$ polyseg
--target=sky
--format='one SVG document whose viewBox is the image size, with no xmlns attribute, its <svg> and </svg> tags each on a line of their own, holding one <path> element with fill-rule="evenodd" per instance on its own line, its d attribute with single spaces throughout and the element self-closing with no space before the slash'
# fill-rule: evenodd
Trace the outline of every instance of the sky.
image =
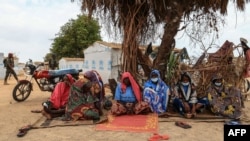
<svg viewBox="0 0 250 141">
<path fill-rule="evenodd" d="M 0 52 L 4 53 L 4 57 L 10 52 L 14 53 L 18 57 L 20 62 L 25 62 L 31 59 L 34 61 L 43 61 L 44 56 L 48 53 L 52 43 L 52 39 L 56 37 L 55 35 L 60 31 L 60 27 L 67 23 L 71 19 L 76 19 L 77 15 L 82 13 L 81 12 L 79 3 L 75 2 L 73 3 L 69 0 L 0 0 L 0 30 Z"/>
<path fill-rule="evenodd" d="M 76 19 L 77 15 L 81 13 L 80 6 L 81 5 L 77 2 L 72 3 L 71 0 L 0 0 L 0 30 L 1 28 L 0 37 L 0 52 L 6 56 L 10 52 L 15 54 L 19 58 L 19 62 L 25 62 L 31 59 L 34 61 L 43 61 L 44 56 L 48 53 L 52 43 L 52 39 L 56 37 L 55 35 L 60 31 L 60 27 L 67 23 L 71 19 Z M 248 4 L 245 13 L 239 12 L 235 13 L 235 11 L 232 7 L 229 11 L 227 20 L 227 24 L 222 30 L 221 28 L 220 37 L 217 43 L 222 45 L 226 39 L 238 45 L 240 37 L 244 37 L 250 41 L 250 4 Z M 177 41 L 176 46 L 181 47 L 188 47 L 188 52 L 188 53 L 192 55 L 196 55 L 201 56 L 201 51 L 197 48 L 190 48 L 187 38 L 178 38 L 179 35 L 177 35 Z M 111 41 L 113 40 L 106 36 L 105 37 L 102 31 L 102 36 L 104 41 Z"/>
<path fill-rule="evenodd" d="M 221 47 L 226 40 L 227 40 L 234 43 L 235 45 L 239 45 L 240 43 L 240 38 L 242 37 L 248 40 L 248 44 L 250 47 L 250 3 L 246 5 L 246 8 L 244 12 L 236 11 L 235 7 L 231 2 L 228 7 L 228 13 L 226 17 L 226 21 L 225 25 L 220 27 L 219 30 L 219 37 L 215 42 L 216 46 L 208 50 L 208 53 L 212 53 L 217 51 L 219 48 L 217 47 Z M 202 54 L 204 52 L 199 46 L 195 47 L 190 47 L 190 43 L 188 38 L 184 36 L 185 37 L 181 36 L 184 34 L 180 33 L 182 34 L 177 34 L 176 38 L 176 46 L 177 48 L 181 48 L 186 47 L 188 52 L 189 56 L 194 56 L 198 59 Z M 239 50 L 234 49 L 234 55 L 238 56 L 238 51 L 242 51 L 240 47 Z M 206 44 L 206 48 L 210 45 Z"/>
</svg>

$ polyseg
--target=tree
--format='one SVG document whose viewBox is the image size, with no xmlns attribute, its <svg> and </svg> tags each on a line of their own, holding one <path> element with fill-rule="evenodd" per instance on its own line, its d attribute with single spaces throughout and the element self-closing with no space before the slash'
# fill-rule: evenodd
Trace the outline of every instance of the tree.
<svg viewBox="0 0 250 141">
<path fill-rule="evenodd" d="M 187 26 L 191 27 L 190 33 L 186 30 L 191 39 L 201 41 L 202 33 L 206 33 L 208 30 L 218 32 L 218 28 L 221 22 L 220 21 L 224 22 L 222 17 L 226 16 L 229 0 L 116 0 L 112 1 L 94 0 L 96 1 L 88 0 L 82 0 L 82 10 L 87 12 L 91 15 L 96 12 L 100 17 L 104 17 L 112 22 L 114 27 L 115 26 L 119 28 L 123 35 L 122 52 L 123 62 L 122 71 L 130 71 L 135 77 L 137 69 L 137 65 L 147 62 L 138 49 L 140 43 L 144 43 L 149 39 L 150 41 L 157 31 L 157 27 L 163 23 L 163 29 L 162 40 L 159 48 L 159 52 L 152 66 L 144 65 L 144 72 L 146 69 L 146 74 L 149 74 L 150 67 L 151 68 L 159 69 L 162 74 L 165 74 L 166 68 L 167 70 L 168 59 L 172 50 L 175 46 L 175 35 L 181 30 L 188 29 Z M 230 0 L 235 4 L 239 11 L 245 11 L 245 4 L 250 0 Z M 205 29 L 201 33 L 201 26 Z M 181 24 L 184 27 L 180 28 Z"/>
<path fill-rule="evenodd" d="M 51 54 L 56 54 L 56 56 L 57 60 L 63 57 L 77 57 L 84 58 L 83 50 L 93 43 L 98 40 L 101 40 L 100 31 L 100 27 L 97 20 L 91 19 L 84 15 L 78 15 L 76 20 L 74 19 L 70 19 L 66 24 L 61 27 L 59 32 L 53 40 L 52 47 L 50 50 L 51 53 L 47 54 L 45 58 L 47 61 L 51 58 Z"/>
</svg>

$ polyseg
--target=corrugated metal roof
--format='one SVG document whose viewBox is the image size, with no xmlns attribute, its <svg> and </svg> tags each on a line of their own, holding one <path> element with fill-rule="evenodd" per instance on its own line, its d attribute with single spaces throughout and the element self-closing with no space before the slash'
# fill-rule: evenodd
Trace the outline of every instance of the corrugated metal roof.
<svg viewBox="0 0 250 141">
<path fill-rule="evenodd" d="M 96 41 L 96 43 L 98 43 L 108 47 L 117 49 L 121 49 L 122 45 L 121 43 L 106 42 L 104 41 Z M 147 46 L 144 46 L 142 45 L 138 47 L 142 50 L 145 50 Z M 157 47 L 158 46 L 153 46 L 152 45 L 153 49 Z"/>
<path fill-rule="evenodd" d="M 110 42 L 110 43 L 103 41 L 96 41 L 96 43 L 98 43 L 108 47 L 113 48 L 120 49 L 122 45 L 121 43 L 114 43 Z"/>
<path fill-rule="evenodd" d="M 60 58 L 63 59 L 67 61 L 84 61 L 84 58 L 73 58 L 65 57 Z"/>
<path fill-rule="evenodd" d="M 98 43 L 108 47 L 117 49 L 121 49 L 122 45 L 121 43 L 116 43 L 101 41 L 96 41 L 96 43 Z M 145 51 L 147 47 L 147 45 L 142 45 L 138 47 L 143 51 Z M 172 50 L 176 53 L 179 53 L 183 50 L 181 49 L 175 48 Z M 157 48 L 160 46 L 154 46 L 153 44 L 152 48 L 154 51 L 159 49 Z"/>
</svg>

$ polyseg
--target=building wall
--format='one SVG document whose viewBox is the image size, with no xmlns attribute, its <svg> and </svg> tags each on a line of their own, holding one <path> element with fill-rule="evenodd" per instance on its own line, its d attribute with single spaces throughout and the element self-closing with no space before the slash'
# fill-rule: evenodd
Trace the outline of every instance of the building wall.
<svg viewBox="0 0 250 141">
<path fill-rule="evenodd" d="M 85 59 L 84 62 L 83 72 L 90 70 L 96 70 L 101 76 L 104 82 L 104 83 L 108 83 L 108 79 L 112 77 L 111 75 L 112 63 L 113 63 L 111 59 L 111 48 L 98 43 L 94 43 L 93 45 L 84 50 Z"/>
<path fill-rule="evenodd" d="M 84 73 L 85 72 L 91 70 L 95 70 L 99 72 L 104 82 L 104 83 L 108 83 L 108 79 L 113 78 L 117 80 L 118 76 L 118 72 L 120 69 L 120 60 L 121 50 L 119 49 L 108 47 L 102 44 L 96 42 L 83 51 L 85 56 L 84 61 L 69 61 L 64 58 L 60 59 L 59 62 L 59 69 L 64 69 L 71 68 L 82 69 Z"/>
<path fill-rule="evenodd" d="M 62 58 L 62 59 L 59 60 L 59 69 L 65 69 L 66 67 L 66 60 Z"/>
<path fill-rule="evenodd" d="M 3 64 L 4 54 L 5 53 L 0 53 L 0 79 L 3 79 L 5 75 L 5 69 Z"/>
<path fill-rule="evenodd" d="M 62 58 L 62 59 L 59 60 L 59 69 L 67 69 L 71 68 L 78 69 L 82 69 L 83 65 L 83 61 L 66 61 L 66 60 Z"/>
<path fill-rule="evenodd" d="M 121 49 L 112 49 L 111 52 L 112 65 L 111 70 L 111 77 L 109 78 L 112 78 L 118 81 L 120 78 L 119 79 L 119 74 L 121 62 Z"/>
</svg>

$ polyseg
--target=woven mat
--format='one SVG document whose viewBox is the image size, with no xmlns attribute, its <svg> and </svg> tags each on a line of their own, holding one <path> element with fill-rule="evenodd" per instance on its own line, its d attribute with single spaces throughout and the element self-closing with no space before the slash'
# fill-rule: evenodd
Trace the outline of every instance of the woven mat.
<svg viewBox="0 0 250 141">
<path fill-rule="evenodd" d="M 96 130 L 111 131 L 119 131 L 138 132 L 149 132 L 156 133 L 158 130 L 158 115 L 154 114 L 149 114 L 147 115 L 128 115 L 116 116 L 108 115 L 108 122 L 96 125 Z"/>
</svg>

